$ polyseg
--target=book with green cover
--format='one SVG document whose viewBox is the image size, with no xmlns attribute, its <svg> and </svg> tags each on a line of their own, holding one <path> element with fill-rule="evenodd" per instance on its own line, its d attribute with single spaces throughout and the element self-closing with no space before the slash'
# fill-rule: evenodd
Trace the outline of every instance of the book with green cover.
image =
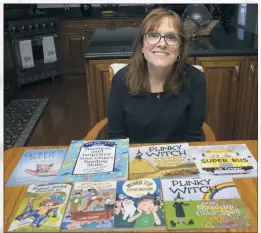
<svg viewBox="0 0 261 233">
<path fill-rule="evenodd" d="M 16 212 L 15 216 L 9 228 L 8 232 L 40 232 L 55 231 L 59 231 L 65 209 L 72 186 L 72 184 L 41 184 L 37 185 L 33 184 L 28 187 L 28 188 L 26 193 Z"/>
<path fill-rule="evenodd" d="M 166 224 L 168 230 L 184 229 L 225 228 L 246 228 L 251 227 L 251 221 L 243 202 L 234 183 L 232 178 L 227 177 L 215 178 L 204 177 L 199 179 L 168 179 L 162 180 L 163 197 L 164 201 Z"/>
</svg>

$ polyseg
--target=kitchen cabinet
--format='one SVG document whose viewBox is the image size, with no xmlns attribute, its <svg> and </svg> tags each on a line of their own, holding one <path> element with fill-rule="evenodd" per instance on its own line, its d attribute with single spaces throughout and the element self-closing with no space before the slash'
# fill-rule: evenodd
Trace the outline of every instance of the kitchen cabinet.
<svg viewBox="0 0 261 233">
<path fill-rule="evenodd" d="M 61 37 L 62 65 L 62 70 L 63 74 L 85 74 L 84 61 L 83 57 L 85 50 L 85 48 L 93 32 L 97 29 L 106 29 L 110 30 L 118 28 L 127 27 L 138 27 L 143 20 L 140 18 L 132 19 L 117 19 L 105 20 L 101 19 L 93 20 L 66 20 L 61 22 L 61 29 L 60 33 Z"/>
<path fill-rule="evenodd" d="M 235 135 L 233 136 L 237 139 L 245 139 L 258 140 L 258 105 L 257 101 L 258 95 L 258 61 L 257 56 L 250 56 L 246 57 L 245 64 L 245 68 L 244 75 L 242 79 L 240 84 L 241 84 L 240 88 L 241 88 L 239 99 L 240 104 L 239 104 L 237 113 L 239 117 L 236 120 Z"/>
</svg>

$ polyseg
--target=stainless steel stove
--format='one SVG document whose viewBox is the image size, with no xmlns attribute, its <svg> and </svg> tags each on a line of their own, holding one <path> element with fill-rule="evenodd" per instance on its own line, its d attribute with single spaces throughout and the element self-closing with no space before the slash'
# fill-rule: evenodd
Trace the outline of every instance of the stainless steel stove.
<svg viewBox="0 0 261 233">
<path fill-rule="evenodd" d="M 48 78 L 53 78 L 60 74 L 60 40 L 58 35 L 59 29 L 59 19 L 55 17 L 46 17 L 36 18 L 28 17 L 27 19 L 12 21 L 8 21 L 6 30 L 12 40 L 13 50 L 15 58 L 18 87 L 19 86 L 32 82 Z"/>
</svg>

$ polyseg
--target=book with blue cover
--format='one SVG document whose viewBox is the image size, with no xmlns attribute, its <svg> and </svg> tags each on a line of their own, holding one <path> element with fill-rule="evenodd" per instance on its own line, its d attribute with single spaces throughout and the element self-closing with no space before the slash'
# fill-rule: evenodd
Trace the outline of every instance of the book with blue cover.
<svg viewBox="0 0 261 233">
<path fill-rule="evenodd" d="M 78 141 L 72 141 L 66 155 L 60 170 L 57 178 L 58 182 L 79 182 L 86 181 L 90 182 L 103 181 L 126 180 L 128 176 L 128 161 L 129 143 L 129 139 L 116 139 L 114 140 L 100 140 L 86 141 L 82 140 Z"/>
<path fill-rule="evenodd" d="M 54 149 L 30 149 L 25 151 L 19 161 L 8 180 L 5 186 L 15 186 L 24 185 L 37 184 L 56 183 L 56 177 L 58 174 L 64 158 L 66 154 L 67 148 L 56 148 Z"/>
</svg>

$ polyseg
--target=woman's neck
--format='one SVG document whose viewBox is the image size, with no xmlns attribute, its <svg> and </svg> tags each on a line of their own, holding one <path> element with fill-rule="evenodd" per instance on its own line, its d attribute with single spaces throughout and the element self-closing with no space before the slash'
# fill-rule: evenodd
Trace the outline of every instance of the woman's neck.
<svg viewBox="0 0 261 233">
<path fill-rule="evenodd" d="M 170 69 L 163 68 L 165 69 L 156 68 L 148 66 L 148 73 L 149 83 L 150 81 L 151 92 L 154 93 L 163 92 L 164 88 L 164 83 L 167 77 L 171 71 L 171 67 Z"/>
</svg>

